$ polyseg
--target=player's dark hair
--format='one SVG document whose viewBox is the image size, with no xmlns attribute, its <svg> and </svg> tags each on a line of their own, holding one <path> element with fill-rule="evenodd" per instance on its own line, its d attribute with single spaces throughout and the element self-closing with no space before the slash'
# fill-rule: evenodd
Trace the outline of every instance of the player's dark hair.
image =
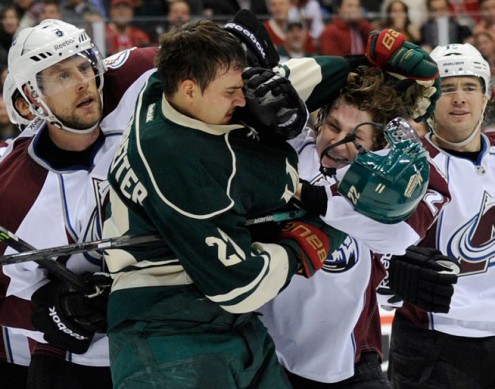
<svg viewBox="0 0 495 389">
<path fill-rule="evenodd" d="M 187 23 L 164 34 L 160 38 L 160 48 L 156 61 L 159 76 L 162 80 L 164 93 L 171 96 L 178 90 L 178 86 L 181 81 L 189 79 L 197 82 L 203 92 L 210 82 L 216 78 L 219 70 L 226 71 L 232 68 L 239 69 L 246 67 L 246 58 L 245 53 L 240 43 L 236 38 L 211 20 L 199 20 Z"/>
</svg>

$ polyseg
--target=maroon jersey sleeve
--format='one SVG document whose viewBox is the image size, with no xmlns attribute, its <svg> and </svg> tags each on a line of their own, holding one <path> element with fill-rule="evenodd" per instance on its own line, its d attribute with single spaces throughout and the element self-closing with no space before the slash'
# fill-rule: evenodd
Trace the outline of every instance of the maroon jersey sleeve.
<svg viewBox="0 0 495 389">
<path fill-rule="evenodd" d="M 443 175 L 432 161 L 430 161 L 430 176 L 427 191 L 415 211 L 406 221 L 418 234 L 422 240 L 426 236 L 428 229 L 430 229 L 436 220 L 441 210 L 450 200 L 450 194 L 447 181 Z"/>
<path fill-rule="evenodd" d="M 363 352 L 376 352 L 383 360 L 381 324 L 380 316 L 376 293 L 376 289 L 384 277 L 386 272 L 378 257 L 374 256 L 372 260 L 372 265 L 370 281 L 365 293 L 365 304 L 354 329 L 354 335 L 356 343 L 355 363 L 358 362 Z"/>
<path fill-rule="evenodd" d="M 47 171 L 34 162 L 27 154 L 26 149 L 29 145 L 31 138 L 24 138 L 17 141 L 11 153 L 3 159 L 0 165 L 0 199 L 0 225 L 10 231 L 16 231 L 36 199 L 37 195 L 44 183 Z M 14 296 L 5 297 L 11 279 L 3 274 L 3 268 L 0 268 L 0 325 L 32 330 L 31 317 L 32 308 L 30 301 L 24 300 Z M 0 242 L 0 255 L 4 254 L 7 247 Z M 24 180 L 19 180 L 18 177 L 24 177 Z"/>
<path fill-rule="evenodd" d="M 104 76 L 103 99 L 103 117 L 114 111 L 126 90 L 145 72 L 155 67 L 155 57 L 158 51 L 158 47 L 147 47 L 145 48 L 136 48 L 122 51 L 105 59 L 107 70 Z"/>
</svg>

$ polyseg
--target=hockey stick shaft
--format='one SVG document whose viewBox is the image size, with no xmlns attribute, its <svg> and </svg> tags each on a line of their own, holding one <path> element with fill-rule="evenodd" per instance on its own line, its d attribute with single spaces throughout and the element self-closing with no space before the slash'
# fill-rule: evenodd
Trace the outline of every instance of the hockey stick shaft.
<svg viewBox="0 0 495 389">
<path fill-rule="evenodd" d="M 70 282 L 77 290 L 86 291 L 87 289 L 80 277 L 68 269 L 63 264 L 51 259 L 41 258 L 38 260 L 33 260 L 39 265 L 58 278 L 64 281 Z M 14 234 L 0 226 L 0 240 L 21 254 L 31 252 L 37 251 L 34 247 Z"/>
<path fill-rule="evenodd" d="M 161 239 L 158 234 L 141 234 L 137 235 L 124 235 L 120 237 L 72 244 L 36 250 L 34 249 L 0 257 L 0 265 L 5 265 L 24 262 L 28 261 L 49 260 L 53 262 L 52 258 L 80 253 L 109 249 L 113 249 L 157 241 Z M 6 230 L 0 227 L 0 230 L 5 233 Z M 14 246 L 10 246 L 18 251 Z"/>
<path fill-rule="evenodd" d="M 126 235 L 119 237 L 71 244 L 63 246 L 54 247 L 37 250 L 33 248 L 29 250 L 19 250 L 14 246 L 19 240 L 19 238 L 4 228 L 0 227 L 0 231 L 9 238 L 12 243 L 11 245 L 0 237 L 4 242 L 19 252 L 14 254 L 0 256 L 0 266 L 16 263 L 20 263 L 30 261 L 41 261 L 39 260 L 54 262 L 52 258 L 80 253 L 110 249 L 117 249 L 133 245 L 137 245 L 159 241 L 162 238 L 157 234 L 148 234 Z M 246 226 L 254 225 L 269 222 L 282 222 L 297 219 L 305 215 L 306 211 L 302 209 L 289 210 L 289 211 L 279 212 L 269 215 L 246 220 Z M 57 261 L 58 265 L 64 266 Z"/>
<path fill-rule="evenodd" d="M 245 226 L 249 226 L 269 222 L 280 222 L 292 220 L 297 219 L 305 215 L 306 211 L 303 209 L 295 209 L 284 212 L 280 212 L 247 220 Z"/>
</svg>

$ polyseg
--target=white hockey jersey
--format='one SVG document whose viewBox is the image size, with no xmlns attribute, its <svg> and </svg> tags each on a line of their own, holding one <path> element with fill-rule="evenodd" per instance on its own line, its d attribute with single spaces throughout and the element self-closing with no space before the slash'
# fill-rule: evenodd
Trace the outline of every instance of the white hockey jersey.
<svg viewBox="0 0 495 389">
<path fill-rule="evenodd" d="M 426 312 L 407 304 L 399 311 L 421 326 L 457 336 L 474 337 L 495 336 L 495 237 L 494 233 L 495 213 L 495 133 L 482 134 L 482 150 L 476 162 L 449 153 L 440 149 L 427 137 L 430 155 L 447 178 L 452 198 L 450 203 L 443 209 L 439 218 L 427 237 L 420 245 L 435 246 L 445 254 L 459 259 L 461 266 L 461 273 L 457 283 L 454 287 L 454 293 L 448 314 Z"/>
<path fill-rule="evenodd" d="M 340 381 L 353 376 L 356 346 L 353 331 L 365 303 L 364 294 L 370 279 L 371 267 L 371 250 L 381 253 L 403 254 L 407 247 L 417 242 L 436 217 L 439 209 L 447 199 L 431 187 L 427 193 L 443 200 L 430 208 L 424 200 L 410 219 L 413 223 L 382 224 L 355 212 L 348 201 L 338 196 L 331 197 L 328 202 L 327 213 L 324 218 L 325 222 L 349 234 L 345 243 L 326 260 L 323 268 L 310 279 L 294 276 L 286 289 L 261 309 L 261 318 L 274 340 L 280 362 L 292 373 L 315 381 L 331 383 Z M 314 184 L 333 184 L 325 179 L 319 171 L 320 165 L 316 149 L 314 133 L 310 129 L 291 142 L 300 157 L 300 177 Z M 441 192 L 447 191 L 445 182 L 432 166 L 433 175 Z"/>
<path fill-rule="evenodd" d="M 0 224 L 39 249 L 101 238 L 102 215 L 107 187 L 107 173 L 120 137 L 130 121 L 137 96 L 147 77 L 144 73 L 153 66 L 156 49 L 150 49 L 130 50 L 111 57 L 107 61 L 108 70 L 105 74 L 104 105 L 103 119 L 100 123 L 101 135 L 92 148 L 91 155 L 87 155 L 87 165 L 78 160 L 71 164 L 70 157 L 62 153 L 59 160 L 46 155 L 46 123 L 38 118 L 16 138 L 5 151 L 0 164 L 0 195 L 2 199 L 0 206 Z M 3 266 L 0 314 L 1 325 L 10 327 L 8 331 L 26 335 L 43 344 L 43 334 L 33 330 L 31 322 L 31 308 L 29 301 L 34 291 L 47 282 L 46 271 L 33 262 Z M 72 362 L 88 366 L 109 366 L 108 340 L 104 334 L 96 334 L 88 352 L 80 355 L 67 353 L 66 358 Z M 101 271 L 103 262 L 99 255 L 77 254 L 64 259 L 65 266 L 76 273 Z M 0 247 L 0 253 L 9 254 L 16 252 L 10 248 Z M 4 342 L 11 341 L 5 337 Z"/>
</svg>

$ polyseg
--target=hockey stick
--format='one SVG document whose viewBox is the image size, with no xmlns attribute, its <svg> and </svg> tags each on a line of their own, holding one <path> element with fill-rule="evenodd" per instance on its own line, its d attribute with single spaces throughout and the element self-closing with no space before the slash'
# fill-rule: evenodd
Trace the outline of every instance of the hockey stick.
<svg viewBox="0 0 495 389">
<path fill-rule="evenodd" d="M 112 249 L 120 248 L 132 245 L 154 242 L 161 239 L 158 234 L 148 234 L 124 235 L 120 237 L 70 244 L 62 246 L 53 247 L 37 250 L 32 247 L 28 250 L 24 249 L 19 250 L 15 245 L 20 240 L 17 236 L 0 226 L 0 239 L 19 252 L 14 254 L 6 255 L 0 257 L 0 265 L 5 265 L 30 261 L 47 260 L 53 262 L 52 258 L 80 253 L 102 250 L 111 248 Z M 8 235 L 10 239 L 6 241 L 3 236 Z"/>
<path fill-rule="evenodd" d="M 79 276 L 71 271 L 62 264 L 61 263 L 45 257 L 46 258 L 32 259 L 37 263 L 55 276 L 64 281 L 70 282 L 78 290 L 86 292 L 87 288 Z M 0 226 L 0 241 L 22 254 L 37 251 L 34 247 L 11 232 Z M 17 253 L 12 255 L 18 255 Z"/>
<path fill-rule="evenodd" d="M 80 253 L 110 249 L 117 249 L 132 245 L 136 245 L 158 241 L 162 238 L 157 234 L 148 234 L 124 235 L 120 237 L 77 243 L 61 246 L 48 248 L 37 250 L 25 242 L 21 248 L 18 243 L 23 241 L 14 234 L 0 226 L 0 240 L 20 252 L 13 254 L 0 256 L 0 266 L 16 263 L 20 263 L 30 261 L 47 261 L 57 263 L 56 267 L 60 266 L 69 272 L 63 265 L 53 260 L 53 258 Z M 246 226 L 254 225 L 269 222 L 279 222 L 297 219 L 305 215 L 306 211 L 302 209 L 294 209 L 246 220 Z M 40 266 L 47 267 L 40 263 Z M 16 244 L 20 249 L 16 248 Z"/>
<path fill-rule="evenodd" d="M 300 207 L 299 209 L 295 209 L 283 212 L 279 212 L 268 215 L 258 217 L 247 220 L 245 224 L 247 226 L 255 225 L 268 222 L 280 222 L 294 220 L 304 216 L 308 212 Z"/>
</svg>

